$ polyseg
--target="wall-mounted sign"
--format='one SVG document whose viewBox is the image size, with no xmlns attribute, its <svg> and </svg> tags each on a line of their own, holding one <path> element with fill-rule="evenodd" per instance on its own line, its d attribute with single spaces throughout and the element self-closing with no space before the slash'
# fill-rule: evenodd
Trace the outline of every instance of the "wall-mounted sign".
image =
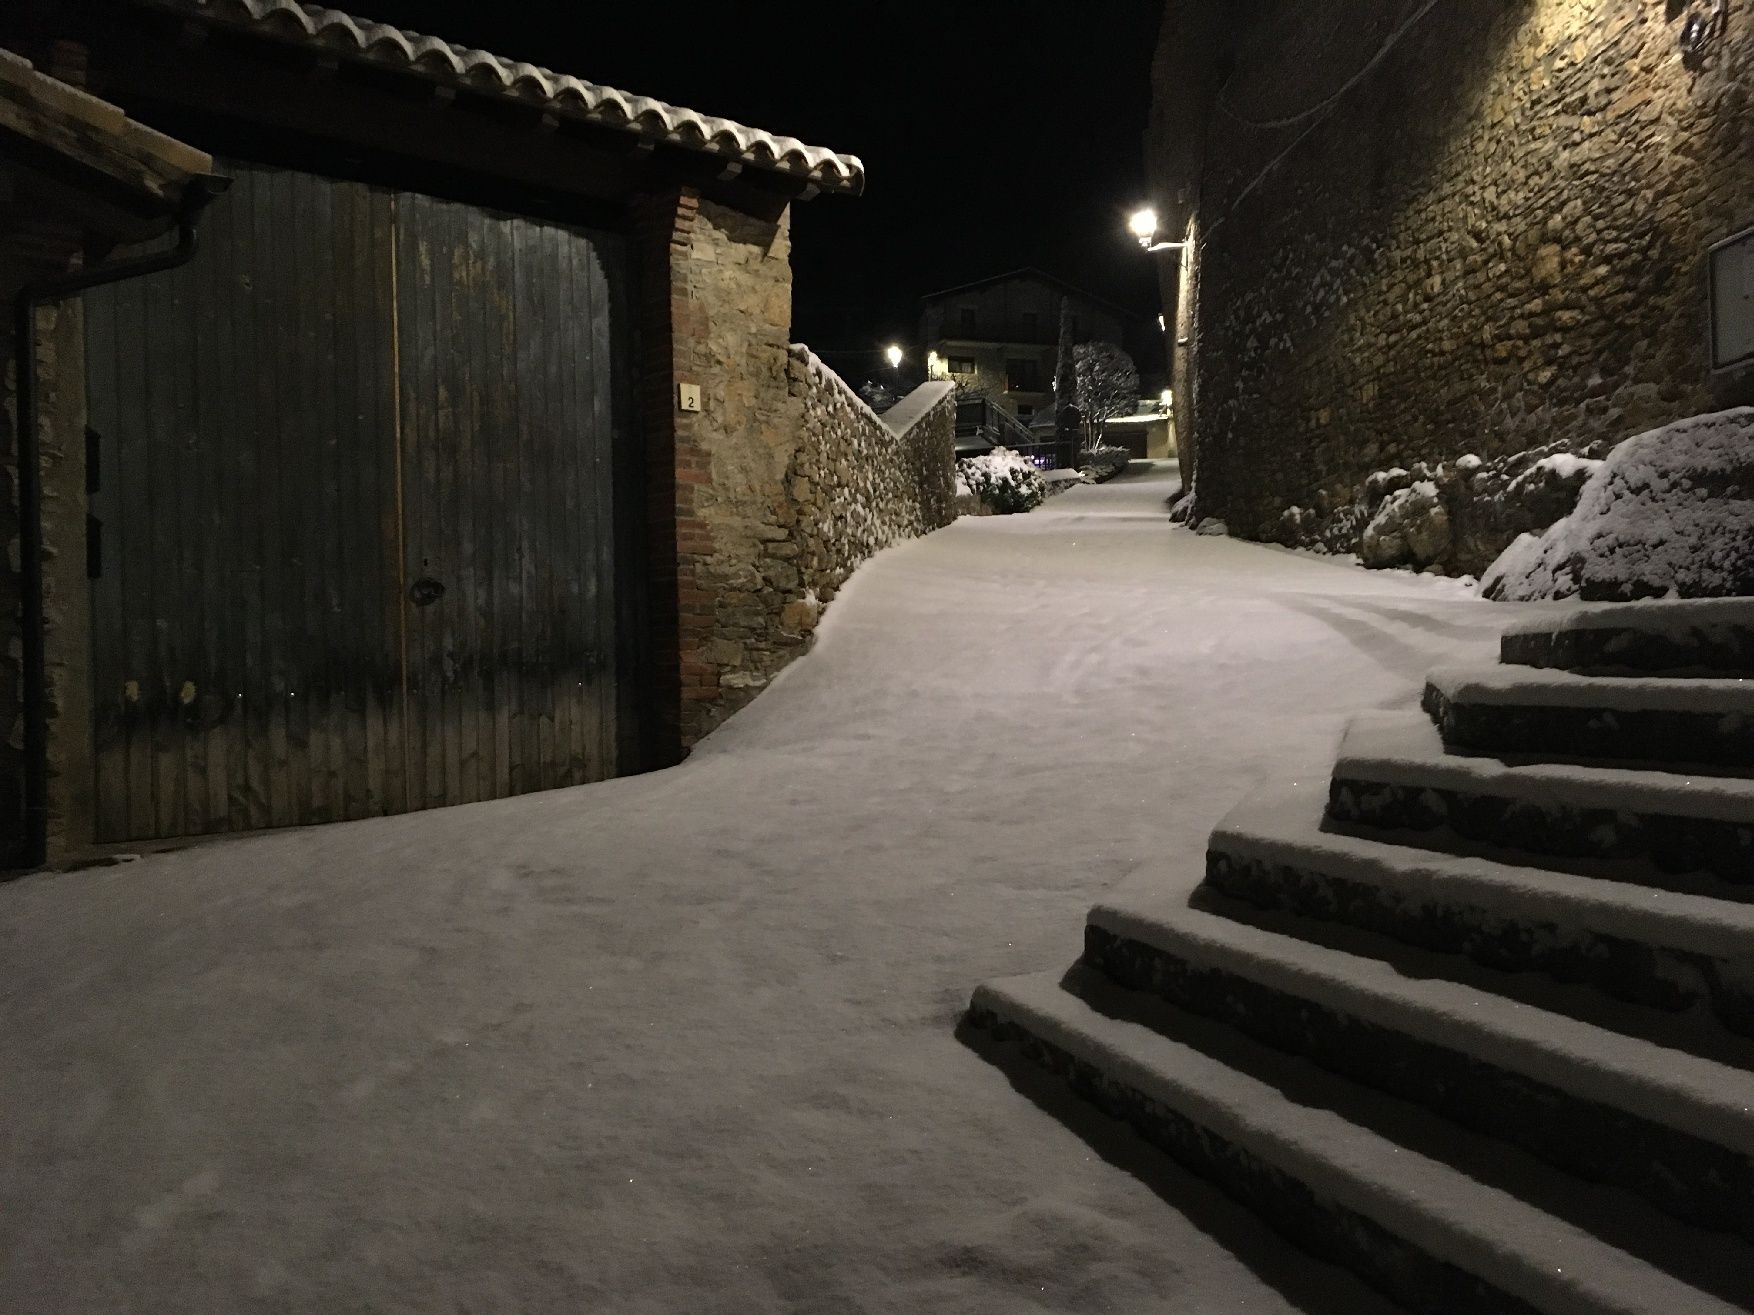
<svg viewBox="0 0 1754 1315">
<path fill-rule="evenodd" d="M 1715 245 L 1710 252 L 1710 296 L 1712 369 L 1720 371 L 1754 366 L 1754 228 Z"/>
</svg>

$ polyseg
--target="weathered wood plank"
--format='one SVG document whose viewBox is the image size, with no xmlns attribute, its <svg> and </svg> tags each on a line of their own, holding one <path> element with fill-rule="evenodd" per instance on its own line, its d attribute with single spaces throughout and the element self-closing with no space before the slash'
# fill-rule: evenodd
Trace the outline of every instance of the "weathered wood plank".
<svg viewBox="0 0 1754 1315">
<path fill-rule="evenodd" d="M 239 584 L 243 607 L 244 661 L 238 710 L 246 739 L 246 768 L 243 792 L 247 826 L 254 829 L 271 825 L 276 815 L 275 798 L 284 785 L 278 781 L 277 728 L 281 711 L 274 693 L 269 610 L 278 543 L 274 531 L 279 494 L 277 450 L 273 431 L 277 369 L 272 328 L 276 299 L 273 294 L 271 269 L 258 254 L 250 259 L 238 279 L 237 358 L 250 368 L 239 371 L 235 396 L 243 416 L 237 447 L 240 493 L 247 498 L 251 513 L 238 546 L 248 561 L 248 574 Z M 273 223 L 263 212 L 271 196 L 261 173 L 241 170 L 227 204 L 235 204 L 237 249 L 260 253 L 262 242 L 272 240 Z"/>
<path fill-rule="evenodd" d="M 581 235 L 563 231 L 560 236 L 562 268 L 569 294 L 564 326 L 566 337 L 563 380 L 565 465 L 569 619 L 565 662 L 559 674 L 559 692 L 569 705 L 571 726 L 565 775 L 567 785 L 593 780 L 591 758 L 597 728 L 592 706 L 592 679 L 589 656 L 596 644 L 594 605 L 597 565 L 592 548 L 596 526 L 587 480 L 596 434 L 591 404 L 597 355 L 592 330 L 592 289 L 587 275 L 589 244 Z"/>
<path fill-rule="evenodd" d="M 197 317 L 194 356 L 188 365 L 199 412 L 195 433 L 198 461 L 192 486 L 193 504 L 189 520 L 197 535 L 200 588 L 203 601 L 199 643 L 200 673 L 191 708 L 194 735 L 200 738 L 205 754 L 204 831 L 222 831 L 229 828 L 231 748 L 226 650 L 228 605 L 227 546 L 233 534 L 231 519 L 235 502 L 227 496 L 226 463 L 233 383 L 215 384 L 208 360 L 223 359 L 231 349 L 222 307 L 226 302 L 224 246 L 216 253 L 211 249 L 215 230 L 208 225 L 208 250 L 200 252 L 191 267 L 193 311 Z"/>
<path fill-rule="evenodd" d="M 489 786 L 490 797 L 503 797 L 511 791 L 510 663 L 516 623 L 514 567 L 517 555 L 516 525 L 509 514 L 508 489 L 515 483 L 518 428 L 516 401 L 515 267 L 513 259 L 512 220 L 491 220 L 483 252 L 486 269 L 484 295 L 489 312 L 482 346 L 488 368 L 485 407 L 489 425 L 481 450 L 482 503 L 479 509 L 491 558 L 483 577 L 487 584 L 483 640 L 484 694 L 490 714 L 492 768 Z"/>
<path fill-rule="evenodd" d="M 406 729 L 408 707 L 406 560 L 403 508 L 402 465 L 405 435 L 402 405 L 401 356 L 399 199 L 392 193 L 381 193 L 381 203 L 372 210 L 374 250 L 384 253 L 374 286 L 380 313 L 389 318 L 388 355 L 378 360 L 388 414 L 388 441 L 378 445 L 378 471 L 381 583 L 378 601 L 378 621 L 384 650 L 391 660 L 379 698 L 383 727 L 383 810 L 403 813 L 414 806 L 409 780 Z"/>
<path fill-rule="evenodd" d="M 337 636 L 334 632 L 336 572 L 333 553 L 337 516 L 335 453 L 344 397 L 334 344 L 338 281 L 335 277 L 333 242 L 335 184 L 324 182 L 303 189 L 307 198 L 307 219 L 299 232 L 307 338 L 305 378 L 327 385 L 312 388 L 303 443 L 310 498 L 301 517 L 305 543 L 306 574 L 304 585 L 306 656 L 301 677 L 306 689 L 299 695 L 308 721 L 312 821 L 327 822 L 343 816 L 337 799 L 339 738 L 331 696 Z"/>
<path fill-rule="evenodd" d="M 119 380 L 119 318 L 114 297 L 106 296 L 86 303 L 88 422 L 97 437 L 97 487 L 90 498 L 91 513 L 99 520 L 98 552 L 88 562 L 88 571 L 95 572 L 91 585 L 93 758 L 94 768 L 94 827 L 99 841 L 121 840 L 128 835 L 126 704 L 124 693 L 125 616 L 122 589 L 126 499 L 118 495 L 121 489 L 117 442 L 122 422 L 118 412 Z"/>
<path fill-rule="evenodd" d="M 115 292 L 120 337 L 124 345 L 119 361 L 123 394 L 134 406 L 132 433 L 119 439 L 118 473 L 122 486 L 129 491 L 120 557 L 124 562 L 122 594 L 125 620 L 123 675 L 127 764 L 128 836 L 156 835 L 150 705 L 155 660 L 153 627 L 151 431 L 144 419 L 151 405 L 149 360 L 140 344 L 146 323 L 145 295 L 139 282 L 118 284 Z"/>
<path fill-rule="evenodd" d="M 539 385 L 540 323 L 536 291 L 541 278 L 540 264 L 524 231 L 513 234 L 516 271 L 517 479 L 514 499 L 509 500 L 506 513 L 517 537 L 516 592 L 516 643 L 510 667 L 513 745 L 512 793 L 522 793 L 537 789 L 540 755 L 537 718 L 531 673 L 537 645 L 536 550 L 526 510 L 533 504 L 536 479 L 535 451 L 540 424 L 538 397 Z"/>
<path fill-rule="evenodd" d="M 454 394 L 451 435 L 445 447 L 451 458 L 445 501 L 450 532 L 447 536 L 454 552 L 454 591 L 448 648 L 453 664 L 451 722 L 456 737 L 455 770 L 449 784 L 448 801 L 467 802 L 480 800 L 480 634 L 474 467 L 481 419 L 479 388 L 475 358 L 481 330 L 480 308 L 485 295 L 478 251 L 479 212 L 472 208 L 447 204 L 442 207 L 446 229 L 452 234 L 449 322 L 449 373 Z"/>
<path fill-rule="evenodd" d="M 618 682 L 616 608 L 616 511 L 614 503 L 615 445 L 615 418 L 613 412 L 613 319 L 601 243 L 581 252 L 590 291 L 590 339 L 593 345 L 590 398 L 592 429 L 587 475 L 593 530 L 589 576 L 592 593 L 594 668 L 589 682 L 595 735 L 590 755 L 590 780 L 606 779 L 616 771 L 615 732 L 615 701 Z"/>
</svg>

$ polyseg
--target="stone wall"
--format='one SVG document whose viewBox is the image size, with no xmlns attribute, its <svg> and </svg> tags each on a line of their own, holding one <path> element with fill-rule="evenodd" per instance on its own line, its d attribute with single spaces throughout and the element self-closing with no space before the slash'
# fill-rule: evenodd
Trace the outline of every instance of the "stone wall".
<svg viewBox="0 0 1754 1315">
<path fill-rule="evenodd" d="M 677 735 L 682 748 L 702 738 L 752 698 L 807 647 L 822 609 L 857 565 L 882 547 L 952 520 L 954 402 L 948 384 L 927 385 L 933 404 L 904 434 L 898 434 L 802 348 L 790 347 L 791 291 L 789 216 L 765 220 L 684 193 L 664 209 L 669 288 L 667 461 L 657 481 L 670 501 L 676 575 L 659 588 L 673 591 L 676 621 Z M 674 384 L 698 385 L 703 406 L 697 414 L 675 410 Z M 654 523 L 661 534 L 665 525 L 660 497 Z"/>
<path fill-rule="evenodd" d="M 799 428 L 788 476 L 788 489 L 799 520 L 790 540 L 769 543 L 768 557 L 797 563 L 801 591 L 792 618 L 813 629 L 816 616 L 859 564 L 889 545 L 943 527 L 955 519 L 954 465 L 955 385 L 944 380 L 923 384 L 880 417 L 871 411 L 850 387 L 804 346 L 791 347 L 788 365 L 789 390 L 799 409 Z"/>
<path fill-rule="evenodd" d="M 698 740 L 755 697 L 786 666 L 806 651 L 823 612 L 856 567 L 883 548 L 954 521 L 954 387 L 942 382 L 925 384 L 881 418 L 871 411 L 849 386 L 801 346 L 792 346 L 786 358 L 786 401 L 778 426 L 762 430 L 758 446 L 727 445 L 711 463 L 711 481 L 700 489 L 697 501 L 715 550 L 697 566 L 696 581 L 711 609 L 705 641 L 684 654 L 684 744 Z"/>
<path fill-rule="evenodd" d="M 1677 43 L 1687 7 L 1630 0 L 1303 1 L 1264 6 L 1224 57 L 1236 70 L 1214 96 L 1197 186 L 1197 301 L 1182 317 L 1194 356 L 1185 412 L 1197 449 L 1197 517 L 1216 517 L 1247 537 L 1330 543 L 1367 502 L 1371 473 L 1478 457 L 1489 464 L 1532 449 L 1577 451 L 1748 398 L 1754 380 L 1709 372 L 1706 248 L 1754 223 L 1754 135 L 1748 131 L 1754 21 L 1738 7 L 1704 58 L 1684 59 Z M 1441 556 L 1439 569 L 1475 570 L 1522 525 L 1507 524 Z M 1216 0 L 1176 0 L 1170 25 L 1192 5 Z"/>
<path fill-rule="evenodd" d="M 41 308 L 37 317 L 36 374 L 43 495 L 44 590 L 48 747 L 51 770 L 48 792 L 48 854 L 52 860 L 88 842 L 90 833 L 89 608 L 85 553 L 85 435 L 83 323 L 77 299 Z M 0 542 L 6 549 L 0 563 L 0 869 L 21 861 L 26 832 L 24 814 L 24 719 L 22 713 L 23 650 L 17 435 L 17 354 L 10 309 L 17 291 L 27 283 L 65 269 L 76 247 L 77 234 L 58 225 L 18 225 L 0 234 L 0 299 L 8 309 L 0 340 Z"/>
<path fill-rule="evenodd" d="M 12 315 L 0 316 L 0 431 L 0 546 L 5 549 L 0 555 L 0 871 L 23 861 L 21 847 L 25 832 L 23 805 L 23 719 L 21 713 L 22 652 L 19 544 L 18 474 L 16 444 L 16 354 Z M 0 292 L 20 281 L 0 273 Z"/>
</svg>

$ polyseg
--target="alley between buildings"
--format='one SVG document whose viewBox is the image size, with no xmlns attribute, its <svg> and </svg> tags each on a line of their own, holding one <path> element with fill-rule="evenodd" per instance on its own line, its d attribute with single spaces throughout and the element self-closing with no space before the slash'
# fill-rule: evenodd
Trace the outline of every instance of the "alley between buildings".
<svg viewBox="0 0 1754 1315">
<path fill-rule="evenodd" d="M 1435 662 L 1490 660 L 1499 632 L 1521 609 L 1482 604 L 1453 582 L 1387 573 L 1171 527 L 1172 466 L 1136 467 L 1111 485 L 1073 489 L 1030 516 L 974 518 L 884 552 L 859 571 L 828 612 L 815 649 L 673 771 L 498 802 L 191 846 L 119 866 L 29 877 L 0 889 L 7 1043 L 0 1150 L 0 1307 L 11 1310 L 625 1312 L 1365 1312 L 1383 1309 L 1351 1281 L 1295 1252 L 1214 1191 L 1089 1122 L 1069 1128 L 953 1035 L 976 982 L 1071 963 L 1084 909 L 1122 886 L 1195 882 L 1209 829 L 1253 787 L 1325 772 L 1349 713 L 1409 705 Z"/>
</svg>

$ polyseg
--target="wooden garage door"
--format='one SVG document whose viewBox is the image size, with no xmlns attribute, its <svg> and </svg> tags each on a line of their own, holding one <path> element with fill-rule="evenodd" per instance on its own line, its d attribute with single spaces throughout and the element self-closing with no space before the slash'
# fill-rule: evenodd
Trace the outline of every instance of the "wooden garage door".
<svg viewBox="0 0 1754 1315">
<path fill-rule="evenodd" d="M 99 839 L 122 840 L 354 818 L 597 780 L 615 774 L 631 737 L 626 596 L 635 591 L 623 480 L 628 479 L 624 253 L 615 237 L 310 175 L 231 165 L 237 183 L 208 213 L 200 256 L 186 268 L 97 291 L 86 298 L 90 416 L 96 453 L 92 571 L 96 799 Z"/>
</svg>

